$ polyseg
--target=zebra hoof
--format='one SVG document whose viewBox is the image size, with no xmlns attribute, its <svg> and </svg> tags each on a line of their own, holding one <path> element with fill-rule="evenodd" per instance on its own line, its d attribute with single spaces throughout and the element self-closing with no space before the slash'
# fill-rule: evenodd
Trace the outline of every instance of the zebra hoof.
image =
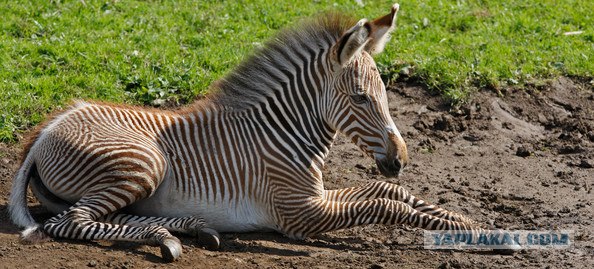
<svg viewBox="0 0 594 269">
<path fill-rule="evenodd" d="M 492 251 L 496 254 L 503 255 L 512 255 L 522 250 L 522 247 L 520 245 L 515 244 L 507 246 L 507 248 L 499 249 L 495 249 Z"/>
<path fill-rule="evenodd" d="M 168 237 L 162 242 L 160 246 L 161 254 L 162 258 L 167 262 L 172 262 L 176 260 L 181 256 L 182 252 L 182 246 L 180 240 L 175 237 Z"/>
<path fill-rule="evenodd" d="M 517 252 L 521 250 L 522 250 L 522 246 L 518 244 L 514 243 L 512 244 L 506 244 L 504 248 L 496 249 L 493 250 L 494 253 L 502 255 L 512 255 Z M 497 234 L 501 237 L 500 238 L 502 237 L 504 232 L 501 230 L 497 230 L 496 233 Z"/>
<path fill-rule="evenodd" d="M 204 247 L 208 250 L 216 250 L 220 248 L 220 235 L 215 230 L 208 228 L 202 228 L 198 233 L 198 241 L 200 245 Z"/>
</svg>

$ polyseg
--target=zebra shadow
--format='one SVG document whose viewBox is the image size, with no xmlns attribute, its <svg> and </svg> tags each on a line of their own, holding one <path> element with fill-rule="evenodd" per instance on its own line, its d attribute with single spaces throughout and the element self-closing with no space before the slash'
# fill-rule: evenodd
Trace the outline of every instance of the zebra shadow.
<svg viewBox="0 0 594 269">
<path fill-rule="evenodd" d="M 269 254 L 281 256 L 310 256 L 314 252 L 327 250 L 338 251 L 346 251 L 361 252 L 372 251 L 378 249 L 384 249 L 397 250 L 411 252 L 427 252 L 426 246 L 422 243 L 392 244 L 388 244 L 372 243 L 359 237 L 347 237 L 323 234 L 304 240 L 296 240 L 285 237 L 282 234 L 270 232 L 271 233 L 244 233 L 222 234 L 220 252 L 256 253 Z M 514 253 L 504 250 L 474 249 L 434 249 L 433 251 L 448 253 L 462 253 L 487 256 L 500 255 L 509 255 Z"/>
<path fill-rule="evenodd" d="M 8 208 L 7 204 L 1 204 L 0 207 L 0 233 L 5 234 L 18 234 L 19 230 L 15 225 L 13 225 L 8 214 Z"/>
<path fill-rule="evenodd" d="M 265 232 L 257 233 L 226 233 L 221 235 L 221 248 L 217 251 L 221 252 L 240 253 L 256 253 L 269 254 L 281 256 L 310 256 L 312 252 L 319 250 L 352 251 L 365 251 L 371 248 L 365 240 L 359 238 L 339 237 L 323 234 L 304 240 L 299 240 L 291 239 L 279 233 L 271 232 Z M 106 251 L 120 251 L 129 253 L 133 255 L 144 256 L 146 260 L 154 262 L 162 262 L 161 258 L 155 254 L 147 252 L 142 249 L 143 245 L 135 243 L 129 242 L 85 241 L 62 239 L 53 239 L 54 242 L 96 247 L 104 249 Z M 5 234 L 12 234 L 16 236 L 20 233 L 20 228 L 13 224 L 10 219 L 8 212 L 8 204 L 0 204 L 0 233 Z M 53 216 L 52 212 L 47 211 L 44 207 L 38 204 L 34 204 L 29 207 L 34 219 L 40 223 L 42 223 Z M 185 245 L 189 245 L 201 247 L 200 242 L 195 238 L 186 235 L 176 234 Z M 417 246 L 401 246 L 402 248 L 415 249 L 420 248 Z"/>
<path fill-rule="evenodd" d="M 306 240 L 296 240 L 288 238 L 279 233 L 269 232 L 262 233 L 226 233 L 221 235 L 221 248 L 216 252 L 241 253 L 270 254 L 280 256 L 295 256 L 307 257 L 320 250 L 348 251 L 371 251 L 375 246 L 370 246 L 368 242 L 360 238 L 345 237 L 322 234 Z M 130 242 L 84 241 L 64 239 L 53 239 L 54 242 L 62 244 L 70 244 L 98 248 L 108 252 L 114 251 L 127 253 L 134 256 L 142 257 L 147 261 L 155 263 L 164 263 L 163 258 L 146 250 L 146 245 Z M 0 234 L 11 234 L 17 237 L 21 229 L 11 222 L 8 212 L 8 207 L 5 203 L 0 205 Z M 36 220 L 41 223 L 45 220 L 54 216 L 42 206 L 38 204 L 30 206 L 31 213 Z M 425 251 L 422 244 L 389 245 L 389 249 L 394 249 L 410 251 Z M 502 254 L 495 251 L 477 250 L 433 250 L 440 252 L 462 252 L 483 255 L 497 255 Z M 175 234 L 180 238 L 184 245 L 201 246 L 197 239 L 186 235 Z"/>
<path fill-rule="evenodd" d="M 270 232 L 252 233 L 225 233 L 221 235 L 221 247 L 219 251 L 223 252 L 240 253 L 254 253 L 269 254 L 281 256 L 311 256 L 312 252 L 327 250 L 342 251 L 350 250 L 351 251 L 361 251 L 370 250 L 365 245 L 365 241 L 357 238 L 343 238 L 337 239 L 327 235 L 320 235 L 304 240 L 299 240 L 291 239 L 279 233 Z"/>
<path fill-rule="evenodd" d="M 137 256 L 144 257 L 145 260 L 156 263 L 164 263 L 162 258 L 152 253 L 143 250 L 142 247 L 145 245 L 129 242 L 84 241 L 64 239 L 52 239 L 53 242 L 62 244 L 70 244 L 82 246 L 88 246 L 100 248 L 106 251 L 119 251 L 131 254 Z M 21 230 L 18 226 L 14 225 L 10 219 L 8 211 L 8 205 L 5 203 L 0 205 L 0 234 L 9 234 L 14 235 L 16 241 Z M 38 223 L 42 223 L 54 215 L 42 206 L 38 204 L 36 205 L 30 205 L 29 209 L 33 217 Z"/>
<path fill-rule="evenodd" d="M 0 233 L 5 234 L 19 234 L 20 228 L 13 224 L 10 218 L 8 210 L 8 205 L 9 204 L 5 203 L 0 205 Z M 53 216 L 49 213 L 45 208 L 38 204 L 36 205 L 30 205 L 29 209 L 33 216 L 36 221 L 40 222 Z"/>
</svg>

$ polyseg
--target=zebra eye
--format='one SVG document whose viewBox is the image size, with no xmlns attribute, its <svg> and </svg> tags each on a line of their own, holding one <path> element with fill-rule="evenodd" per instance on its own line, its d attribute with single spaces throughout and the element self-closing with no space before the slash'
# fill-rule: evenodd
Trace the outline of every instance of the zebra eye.
<svg viewBox="0 0 594 269">
<path fill-rule="evenodd" d="M 363 104 L 368 102 L 368 96 L 364 94 L 355 94 L 350 96 L 352 100 L 355 104 Z"/>
</svg>

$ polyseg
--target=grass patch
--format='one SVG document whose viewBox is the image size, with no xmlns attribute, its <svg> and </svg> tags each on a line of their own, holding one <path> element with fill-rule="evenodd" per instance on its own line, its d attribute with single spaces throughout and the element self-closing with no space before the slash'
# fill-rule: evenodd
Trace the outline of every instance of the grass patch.
<svg viewBox="0 0 594 269">
<path fill-rule="evenodd" d="M 543 78 L 548 78 L 562 75 L 592 77 L 594 70 L 594 17 L 590 11 L 594 9 L 594 2 L 572 1 L 506 1 L 429 1 L 417 4 L 408 9 L 404 8 L 395 42 L 398 48 L 391 48 L 386 60 L 388 72 L 396 77 L 402 76 L 402 65 L 406 68 L 414 67 L 416 72 L 411 75 L 427 84 L 430 88 L 440 91 L 453 102 L 464 100 L 471 88 L 497 88 L 507 85 L 520 84 Z"/>
<path fill-rule="evenodd" d="M 353 1 L 291 1 L 281 2 L 269 0 L 235 1 L 22 1 L 5 1 L 0 7 L 0 84 L 0 141 L 15 141 L 21 132 L 40 122 L 48 112 L 61 107 L 73 98 L 87 98 L 158 106 L 166 103 L 183 104 L 202 94 L 210 83 L 223 75 L 280 28 L 325 10 L 339 10 L 361 17 L 371 18 L 386 13 L 391 5 L 388 1 L 362 1 L 363 7 Z M 594 8 L 593 1 L 532 1 L 402 1 L 397 30 L 385 53 L 377 58 L 385 76 L 390 79 L 412 78 L 421 81 L 453 102 L 464 100 L 472 89 L 478 87 L 499 87 L 509 84 L 519 84 L 536 79 L 564 75 L 591 77 L 594 67 L 594 18 L 591 12 Z M 574 31 L 582 31 L 575 35 L 563 35 Z"/>
</svg>

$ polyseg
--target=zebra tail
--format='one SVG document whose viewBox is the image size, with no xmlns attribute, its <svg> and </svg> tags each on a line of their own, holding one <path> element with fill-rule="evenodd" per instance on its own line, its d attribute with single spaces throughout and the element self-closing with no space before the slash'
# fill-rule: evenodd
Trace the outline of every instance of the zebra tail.
<svg viewBox="0 0 594 269">
<path fill-rule="evenodd" d="M 27 191 L 30 179 L 30 174 L 34 164 L 34 162 L 30 156 L 27 156 L 14 178 L 9 200 L 8 207 L 13 223 L 21 227 L 28 227 L 37 225 L 36 221 L 34 220 L 29 211 L 27 204 Z"/>
<path fill-rule="evenodd" d="M 30 155 L 26 157 L 26 158 L 14 178 L 9 200 L 8 207 L 11 219 L 13 223 L 20 227 L 24 227 L 25 229 L 21 234 L 21 240 L 28 243 L 34 243 L 44 241 L 50 238 L 43 232 L 41 225 L 36 222 L 32 216 L 27 205 L 27 191 L 32 170 L 35 169 L 35 163 Z"/>
</svg>

